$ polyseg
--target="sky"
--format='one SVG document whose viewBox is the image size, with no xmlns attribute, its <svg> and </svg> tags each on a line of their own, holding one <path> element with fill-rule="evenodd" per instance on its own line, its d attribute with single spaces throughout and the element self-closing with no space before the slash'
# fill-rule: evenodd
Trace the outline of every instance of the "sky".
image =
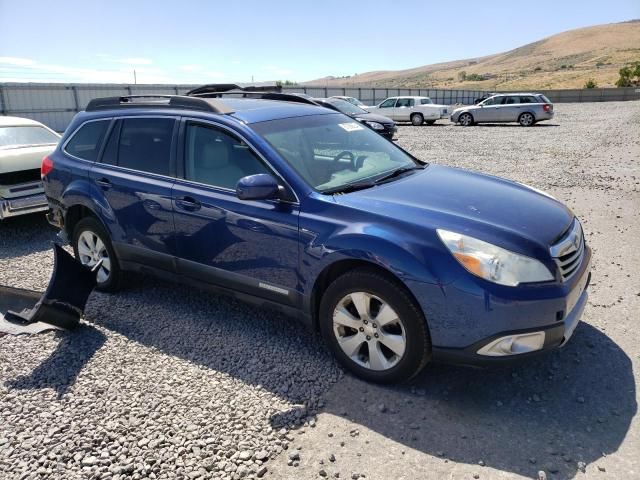
<svg viewBox="0 0 640 480">
<path fill-rule="evenodd" d="M 586 26 L 640 18 L 640 0 L 608 0 L 604 9 L 602 0 L 539 0 L 529 3 L 499 0 L 442 2 L 410 0 L 363 1 L 337 0 L 313 1 L 245 0 L 232 1 L 200 0 L 163 1 L 137 0 L 0 0 L 0 81 L 41 82 L 126 83 L 136 83 L 190 83 L 251 82 L 282 80 L 306 81 L 330 75 L 343 76 L 375 70 L 394 70 L 502 52 L 563 31 Z"/>
</svg>

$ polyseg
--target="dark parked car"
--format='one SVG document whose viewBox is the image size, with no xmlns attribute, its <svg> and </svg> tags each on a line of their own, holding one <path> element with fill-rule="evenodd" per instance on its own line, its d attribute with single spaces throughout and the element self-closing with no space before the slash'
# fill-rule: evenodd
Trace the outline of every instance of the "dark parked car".
<svg viewBox="0 0 640 480">
<path fill-rule="evenodd" d="M 79 261 L 90 267 L 100 261 L 99 289 L 116 291 L 126 271 L 143 271 L 291 312 L 320 332 L 338 359 L 355 374 L 372 381 L 389 382 L 411 378 L 432 359 L 471 364 L 494 363 L 564 346 L 571 336 L 586 305 L 591 253 L 584 240 L 580 222 L 566 206 L 547 195 L 522 184 L 444 166 L 426 164 L 348 116 L 309 103 L 305 98 L 270 94 L 271 100 L 248 98 L 206 98 L 186 95 L 157 98 L 118 97 L 92 100 L 85 111 L 76 115 L 55 151 L 42 161 L 42 178 L 51 209 L 48 218 L 70 242 Z"/>
<path fill-rule="evenodd" d="M 385 116 L 371 113 L 351 103 L 341 99 L 340 98 L 316 98 L 313 100 L 321 105 L 343 113 L 351 117 L 364 124 L 386 138 L 392 140 L 397 130 L 396 122 Z"/>
</svg>

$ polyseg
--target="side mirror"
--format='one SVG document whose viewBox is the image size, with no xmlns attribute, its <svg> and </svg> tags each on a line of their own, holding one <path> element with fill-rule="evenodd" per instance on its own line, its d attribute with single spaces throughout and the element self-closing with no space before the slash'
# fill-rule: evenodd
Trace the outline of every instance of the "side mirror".
<svg viewBox="0 0 640 480">
<path fill-rule="evenodd" d="M 238 182 L 236 186 L 236 194 L 239 199 L 244 200 L 261 200 L 278 198 L 280 193 L 280 187 L 274 176 L 267 174 L 256 174 L 243 177 Z"/>
</svg>

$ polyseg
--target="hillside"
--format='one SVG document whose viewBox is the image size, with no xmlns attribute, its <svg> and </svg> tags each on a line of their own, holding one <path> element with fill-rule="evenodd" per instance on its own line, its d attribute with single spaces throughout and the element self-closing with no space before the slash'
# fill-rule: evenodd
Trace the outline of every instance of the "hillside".
<svg viewBox="0 0 640 480">
<path fill-rule="evenodd" d="M 394 71 L 374 71 L 347 77 L 327 77 L 303 83 L 307 85 L 340 86 L 387 86 L 478 89 L 491 90 L 581 88 L 590 77 L 601 87 L 613 86 L 618 77 L 618 70 L 625 65 L 640 60 L 640 19 L 628 22 L 593 26 L 560 33 L 504 53 L 481 57 L 423 66 L 411 69 Z"/>
</svg>

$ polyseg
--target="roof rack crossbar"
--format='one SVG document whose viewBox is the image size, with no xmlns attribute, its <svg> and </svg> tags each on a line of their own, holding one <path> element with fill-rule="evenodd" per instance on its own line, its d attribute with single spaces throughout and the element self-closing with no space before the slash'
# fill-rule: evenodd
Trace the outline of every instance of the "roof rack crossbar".
<svg viewBox="0 0 640 480">
<path fill-rule="evenodd" d="M 207 84 L 191 90 L 186 93 L 187 96 L 198 96 L 207 93 L 222 93 L 234 90 L 241 90 L 247 92 L 282 92 L 282 86 L 275 84 L 247 85 L 242 86 L 235 84 Z"/>
<path fill-rule="evenodd" d="M 270 100 L 287 101 L 312 105 L 317 105 L 319 104 L 312 99 L 299 96 L 293 93 L 285 93 L 273 91 L 247 91 L 244 89 L 239 89 L 237 90 L 229 90 L 221 92 L 211 92 L 191 94 L 195 98 L 220 98 L 227 95 L 240 95 L 244 97 L 255 98 Z"/>
<path fill-rule="evenodd" d="M 125 96 L 97 98 L 90 101 L 84 111 L 93 111 L 120 108 L 133 108 L 138 107 L 151 108 L 183 108 L 223 114 L 232 113 L 230 109 L 222 103 L 215 100 L 188 96 L 166 95 L 129 95 Z M 139 101 L 139 100 L 148 99 L 152 101 Z"/>
</svg>

